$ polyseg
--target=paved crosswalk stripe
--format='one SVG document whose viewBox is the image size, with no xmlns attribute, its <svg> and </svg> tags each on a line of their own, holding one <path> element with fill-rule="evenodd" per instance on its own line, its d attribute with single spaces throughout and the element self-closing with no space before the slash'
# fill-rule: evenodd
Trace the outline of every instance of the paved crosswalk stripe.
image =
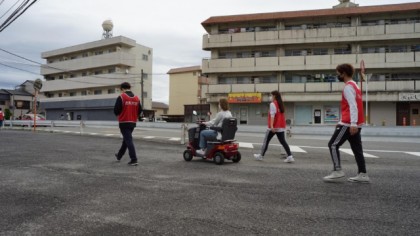
<svg viewBox="0 0 420 236">
<path fill-rule="evenodd" d="M 420 152 L 406 152 L 404 153 L 416 156 L 420 156 Z"/>
<path fill-rule="evenodd" d="M 341 149 L 339 150 L 350 155 L 354 156 L 352 150 L 350 149 L 339 148 Z M 379 158 L 379 157 L 366 153 L 364 153 L 364 157 L 373 158 Z"/>
<path fill-rule="evenodd" d="M 306 151 L 301 148 L 297 146 L 293 146 L 289 145 L 291 152 L 294 153 L 298 152 L 299 153 L 307 153 Z"/>
<path fill-rule="evenodd" d="M 145 136 L 144 139 L 152 139 L 156 137 L 153 136 Z"/>
<path fill-rule="evenodd" d="M 252 143 L 240 142 L 239 143 L 239 147 L 242 148 L 253 148 L 253 144 Z"/>
<path fill-rule="evenodd" d="M 180 141 L 182 139 L 180 138 L 171 138 L 168 140 L 173 141 Z"/>
</svg>

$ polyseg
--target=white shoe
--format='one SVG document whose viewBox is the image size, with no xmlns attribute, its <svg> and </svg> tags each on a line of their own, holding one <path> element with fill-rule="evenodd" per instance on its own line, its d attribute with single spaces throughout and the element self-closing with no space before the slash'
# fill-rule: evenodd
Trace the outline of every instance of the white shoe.
<svg viewBox="0 0 420 236">
<path fill-rule="evenodd" d="M 202 156 L 206 155 L 205 154 L 205 150 L 200 149 L 196 151 L 196 153 Z"/>
<path fill-rule="evenodd" d="M 259 161 L 263 160 L 263 156 L 260 154 L 254 154 L 254 158 Z"/>
<path fill-rule="evenodd" d="M 357 176 L 349 178 L 348 180 L 349 182 L 360 183 L 370 183 L 370 180 L 367 174 L 365 173 L 359 173 Z"/>
<path fill-rule="evenodd" d="M 295 161 L 292 155 L 288 156 L 284 161 L 286 163 L 293 163 Z"/>
<path fill-rule="evenodd" d="M 344 177 L 345 177 L 345 176 L 344 172 L 340 170 L 341 171 L 333 171 L 330 175 L 323 177 L 323 180 L 326 182 L 336 182 L 340 180 Z"/>
</svg>

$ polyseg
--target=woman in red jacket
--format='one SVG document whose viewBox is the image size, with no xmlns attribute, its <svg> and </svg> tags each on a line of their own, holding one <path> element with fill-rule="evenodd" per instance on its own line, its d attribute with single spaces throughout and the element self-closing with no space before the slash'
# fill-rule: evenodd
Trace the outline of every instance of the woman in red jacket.
<svg viewBox="0 0 420 236">
<path fill-rule="evenodd" d="M 295 161 L 290 150 L 290 148 L 285 139 L 286 122 L 284 112 L 285 111 L 283 102 L 280 94 L 277 90 L 271 92 L 270 101 L 270 108 L 268 118 L 268 127 L 260 154 L 254 154 L 255 160 L 263 160 L 263 158 L 270 142 L 274 135 L 276 135 L 279 141 L 282 145 L 287 153 L 287 157 L 283 162 L 290 163 Z"/>
</svg>

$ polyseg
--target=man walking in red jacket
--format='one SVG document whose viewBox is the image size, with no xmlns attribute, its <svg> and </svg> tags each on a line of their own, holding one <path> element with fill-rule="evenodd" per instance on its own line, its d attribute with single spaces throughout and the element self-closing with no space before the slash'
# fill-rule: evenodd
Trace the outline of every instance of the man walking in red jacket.
<svg viewBox="0 0 420 236">
<path fill-rule="evenodd" d="M 120 96 L 117 99 L 114 108 L 114 114 L 118 117 L 119 125 L 120 130 L 123 137 L 122 145 L 119 150 L 115 155 L 115 156 L 119 162 L 128 148 L 130 159 L 132 160 L 127 164 L 134 166 L 138 165 L 137 160 L 136 151 L 133 142 L 132 136 L 132 132 L 133 132 L 141 112 L 142 112 L 142 108 L 141 103 L 139 98 L 131 92 L 131 86 L 127 81 L 121 84 L 120 88 L 122 92 Z"/>
<path fill-rule="evenodd" d="M 331 174 L 322 178 L 326 182 L 335 182 L 344 178 L 345 175 L 341 168 L 341 164 L 339 148 L 346 140 L 349 141 L 352 151 L 355 157 L 358 168 L 358 172 L 357 176 L 348 179 L 349 182 L 369 183 L 370 180 L 366 172 L 365 160 L 363 152 L 361 137 L 361 127 L 364 121 L 362 94 L 355 81 L 352 80 L 354 69 L 352 65 L 348 64 L 341 64 L 336 67 L 337 76 L 340 81 L 346 83 L 342 93 L 341 108 L 341 120 L 337 125 L 335 131 L 328 144 L 333 164 L 333 170 Z"/>
</svg>

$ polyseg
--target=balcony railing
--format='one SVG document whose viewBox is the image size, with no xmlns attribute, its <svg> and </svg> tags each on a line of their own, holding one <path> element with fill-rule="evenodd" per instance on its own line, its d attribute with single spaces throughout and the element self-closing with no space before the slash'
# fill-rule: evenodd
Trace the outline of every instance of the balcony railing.
<svg viewBox="0 0 420 236">
<path fill-rule="evenodd" d="M 420 52 L 401 52 L 399 53 L 377 53 L 355 54 L 314 55 L 302 56 L 261 57 L 222 59 L 203 59 L 202 64 L 203 73 L 233 72 L 268 71 L 289 71 L 323 69 L 334 70 L 337 64 L 348 63 L 353 64 L 357 69 L 361 60 L 364 60 L 366 68 L 395 68 L 416 67 L 420 67 Z"/>
<path fill-rule="evenodd" d="M 73 71 L 78 71 L 92 68 L 96 68 L 109 66 L 116 65 L 123 65 L 131 67 L 135 66 L 136 62 L 136 58 L 134 54 L 132 54 L 125 52 L 115 52 L 95 56 L 87 57 L 83 58 L 73 59 L 48 64 L 41 67 L 41 74 L 44 75 L 54 74 Z"/>
<path fill-rule="evenodd" d="M 344 84 L 340 82 L 320 82 L 316 83 L 284 83 L 250 84 L 217 84 L 203 85 L 202 89 L 203 93 L 202 95 L 207 94 L 225 94 L 237 92 L 257 92 L 268 93 L 274 90 L 278 90 L 283 93 L 336 93 L 342 91 Z M 372 81 L 368 82 L 368 90 L 371 92 L 399 92 L 420 91 L 420 81 L 410 80 L 412 81 Z M 363 89 L 367 88 L 366 82 L 363 82 Z M 361 86 L 359 81 L 359 86 Z"/>
<path fill-rule="evenodd" d="M 336 42 L 361 41 L 380 40 L 403 39 L 411 38 L 414 39 L 418 38 L 420 33 L 420 23 L 405 23 L 407 24 L 387 25 L 361 26 L 355 26 L 336 28 L 302 29 L 292 30 L 260 31 L 262 32 L 247 32 L 226 34 L 204 35 L 203 38 L 203 49 L 207 49 L 225 47 L 250 46 L 275 45 L 288 44 L 314 43 L 325 42 Z"/>
</svg>

